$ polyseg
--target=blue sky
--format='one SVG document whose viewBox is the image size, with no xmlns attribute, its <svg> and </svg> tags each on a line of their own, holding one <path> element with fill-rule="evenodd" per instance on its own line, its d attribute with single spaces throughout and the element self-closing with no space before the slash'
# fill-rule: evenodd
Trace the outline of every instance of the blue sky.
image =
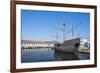
<svg viewBox="0 0 100 73">
<path fill-rule="evenodd" d="M 35 10 L 21 10 L 21 22 L 22 28 L 21 26 L 22 30 L 21 33 L 22 33 L 21 35 L 23 40 L 53 40 L 57 39 L 55 37 L 57 29 L 58 28 L 62 28 L 62 26 L 65 22 L 66 26 L 66 37 L 67 37 L 71 36 L 71 32 L 68 31 L 72 28 L 72 25 L 78 25 L 74 30 L 74 34 L 75 36 L 79 35 L 83 37 L 89 37 L 90 35 L 90 15 L 89 13 L 69 12 L 64 12 L 56 11 L 58 12 L 54 11 L 41 11 L 37 10 L 39 11 Z M 58 31 L 58 35 L 61 37 L 59 39 L 61 42 L 62 38 L 62 32 L 60 31 Z"/>
</svg>

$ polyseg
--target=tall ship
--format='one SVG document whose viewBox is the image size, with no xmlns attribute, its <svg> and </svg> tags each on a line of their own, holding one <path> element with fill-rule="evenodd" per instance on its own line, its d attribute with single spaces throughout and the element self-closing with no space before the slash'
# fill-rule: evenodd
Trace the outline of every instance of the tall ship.
<svg viewBox="0 0 100 73">
<path fill-rule="evenodd" d="M 55 49 L 56 51 L 65 52 L 74 53 L 79 52 L 87 52 L 88 49 L 88 53 L 89 52 L 88 48 L 89 50 L 89 41 L 86 39 L 79 37 L 80 36 L 76 37 L 74 35 L 74 30 L 75 32 L 73 24 L 72 26 L 72 30 L 71 28 L 72 36 L 70 38 L 66 37 L 69 39 L 65 39 L 65 26 L 67 25 L 63 24 L 63 29 L 62 27 L 63 33 L 63 43 L 56 43 L 55 45 Z M 80 23 L 76 25 L 75 26 L 75 27 L 79 25 L 80 24 L 82 24 Z M 85 51 L 83 51 L 83 50 L 84 50 Z"/>
</svg>

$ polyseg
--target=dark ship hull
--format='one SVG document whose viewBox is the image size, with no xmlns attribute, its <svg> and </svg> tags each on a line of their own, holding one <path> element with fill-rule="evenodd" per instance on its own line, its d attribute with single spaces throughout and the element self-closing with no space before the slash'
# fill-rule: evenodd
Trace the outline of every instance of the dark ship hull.
<svg viewBox="0 0 100 73">
<path fill-rule="evenodd" d="M 63 44 L 60 44 L 56 46 L 55 50 L 57 51 L 66 52 L 73 53 L 78 52 L 80 44 L 80 38 L 72 38 L 74 39 L 70 39 L 63 42 Z"/>
</svg>

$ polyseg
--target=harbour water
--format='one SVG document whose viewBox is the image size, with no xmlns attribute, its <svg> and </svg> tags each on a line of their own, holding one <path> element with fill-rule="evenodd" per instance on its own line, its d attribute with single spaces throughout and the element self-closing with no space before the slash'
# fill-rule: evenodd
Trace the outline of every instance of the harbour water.
<svg viewBox="0 0 100 73">
<path fill-rule="evenodd" d="M 21 61 L 22 63 L 35 62 L 41 62 L 54 61 L 62 61 L 75 60 L 86 60 L 90 59 L 90 54 L 82 53 L 78 53 L 77 55 L 72 53 L 60 52 L 53 50 L 55 49 L 49 48 L 37 48 L 31 49 L 27 48 L 29 49 L 21 49 Z"/>
</svg>

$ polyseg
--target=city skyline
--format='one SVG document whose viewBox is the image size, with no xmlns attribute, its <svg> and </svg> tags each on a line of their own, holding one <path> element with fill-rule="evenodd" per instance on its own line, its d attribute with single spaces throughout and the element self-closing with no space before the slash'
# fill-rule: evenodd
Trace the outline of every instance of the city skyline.
<svg viewBox="0 0 100 73">
<path fill-rule="evenodd" d="M 48 41 L 52 40 L 50 41 L 56 40 L 55 35 L 57 34 L 57 30 L 60 37 L 59 39 L 61 39 L 58 41 L 62 41 L 62 33 L 63 32 L 59 31 L 57 29 L 58 28 L 62 28 L 64 23 L 65 24 L 67 25 L 65 26 L 66 32 L 66 37 L 69 37 L 73 34 L 68 30 L 72 29 L 72 26 L 78 25 L 74 30 L 75 36 L 79 35 L 83 37 L 90 37 L 90 15 L 89 13 L 77 12 L 67 12 L 53 11 L 49 11 L 33 10 L 21 10 L 21 23 L 22 27 L 21 25 L 22 30 L 21 33 L 22 40 L 44 40 Z"/>
</svg>

